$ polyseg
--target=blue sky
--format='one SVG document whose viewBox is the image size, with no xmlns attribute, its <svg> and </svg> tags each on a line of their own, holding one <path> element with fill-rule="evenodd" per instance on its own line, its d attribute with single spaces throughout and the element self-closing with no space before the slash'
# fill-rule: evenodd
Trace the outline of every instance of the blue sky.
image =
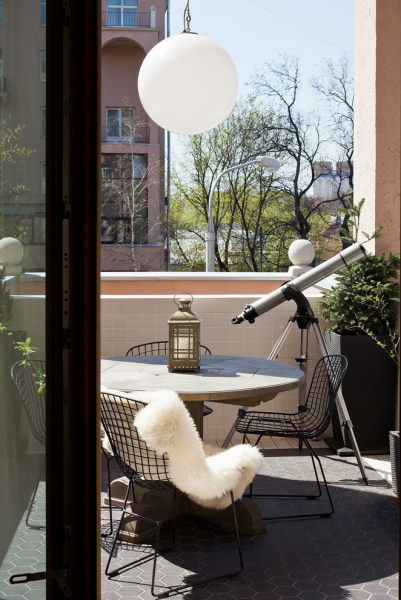
<svg viewBox="0 0 401 600">
<path fill-rule="evenodd" d="M 192 20 L 191 29 L 214 40 L 224 47 L 233 59 L 238 72 L 241 94 L 245 95 L 251 91 L 246 85 L 255 69 L 270 61 L 279 59 L 280 54 L 298 55 L 301 60 L 301 70 L 303 75 L 302 108 L 313 109 L 316 103 L 314 93 L 308 90 L 307 81 L 319 70 L 315 67 L 321 60 L 329 58 L 338 59 L 344 54 L 343 50 L 348 51 L 350 58 L 354 57 L 354 0 L 337 0 L 330 2 L 323 2 L 319 0 L 283 0 L 279 2 L 271 0 L 190 0 L 190 5 Z M 171 35 L 179 33 L 183 30 L 183 16 L 186 0 L 171 0 Z M 268 12 L 263 7 L 326 40 L 333 46 Z"/>
</svg>

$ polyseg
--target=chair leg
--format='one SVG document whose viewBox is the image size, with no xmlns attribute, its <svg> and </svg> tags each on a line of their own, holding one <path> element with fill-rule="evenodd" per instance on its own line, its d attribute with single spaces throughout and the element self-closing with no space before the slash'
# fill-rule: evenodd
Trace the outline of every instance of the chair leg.
<svg viewBox="0 0 401 600">
<path fill-rule="evenodd" d="M 310 518 L 314 517 L 327 518 L 331 516 L 334 512 L 334 508 L 324 471 L 319 457 L 314 450 L 307 439 L 303 438 L 302 440 L 309 450 L 319 490 L 319 494 L 312 496 L 303 495 L 265 494 L 254 494 L 252 491 L 252 483 L 250 487 L 250 497 L 259 498 L 297 498 L 316 499 L 322 497 L 322 491 L 315 463 L 315 459 L 318 461 L 324 484 L 331 508 L 330 512 L 307 514 L 272 517 L 261 517 L 266 521 L 274 521 L 291 519 Z"/>
<path fill-rule="evenodd" d="M 154 562 L 153 570 L 155 574 L 156 564 L 158 554 L 166 552 L 174 546 L 175 540 L 175 530 L 173 534 L 173 543 L 166 548 L 159 550 L 158 546 L 159 535 L 161 527 L 166 518 L 172 509 L 174 509 L 174 528 L 175 526 L 175 506 L 182 493 L 181 491 L 177 496 L 175 491 L 174 494 L 174 499 L 172 503 L 159 521 L 140 515 L 130 511 L 126 510 L 126 505 L 130 488 L 134 486 L 130 481 L 126 494 L 121 517 L 107 564 L 105 573 L 110 578 L 114 577 L 134 567 L 149 561 L 153 558 Z M 121 529 L 123 518 L 125 514 L 156 524 L 156 536 L 154 552 L 151 557 L 143 557 L 128 563 L 119 568 L 112 571 L 109 571 L 110 562 L 114 551 L 119 533 Z M 154 578 L 152 578 L 152 589 L 154 586 Z"/>
<path fill-rule="evenodd" d="M 314 455 L 318 462 L 323 479 L 327 495 L 330 503 L 331 509 L 332 510 L 328 513 L 324 513 L 319 515 L 321 518 L 325 518 L 330 517 L 333 513 L 334 515 L 334 507 L 329 489 L 323 468 L 319 457 L 316 453 L 315 451 L 307 440 L 304 440 L 306 445 L 307 445 L 312 455 Z"/>
<path fill-rule="evenodd" d="M 29 524 L 29 519 L 34 503 L 39 485 L 41 478 L 42 473 L 46 466 L 46 462 L 45 461 L 41 468 L 39 475 L 34 492 L 32 497 L 27 515 L 25 522 L 28 527 L 32 529 L 39 530 L 45 530 L 47 526 L 39 525 L 34 525 L 30 523 Z"/>
<path fill-rule="evenodd" d="M 318 493 L 314 495 L 310 494 L 273 494 L 257 494 L 253 493 L 253 481 L 249 487 L 249 494 L 243 494 L 247 497 L 264 498 L 301 498 L 305 498 L 309 500 L 314 500 L 320 498 L 322 494 L 320 483 L 314 460 L 314 454 L 310 449 L 310 445 L 308 445 L 317 484 L 318 488 Z M 262 436 L 260 436 L 254 446 L 256 446 Z M 305 441 L 306 444 L 306 440 L 301 440 Z"/>
<path fill-rule="evenodd" d="M 237 546 L 238 550 L 240 566 L 240 569 L 230 574 L 224 574 L 197 582 L 186 585 L 176 586 L 161 594 L 155 594 L 152 586 L 152 595 L 161 599 L 189 590 L 202 585 L 206 585 L 225 578 L 230 579 L 235 576 L 240 574 L 244 570 L 244 565 L 237 519 L 233 492 L 230 492 L 232 508 L 233 508 L 235 528 Z M 155 562 L 154 564 L 154 573 L 155 571 Z"/>
</svg>

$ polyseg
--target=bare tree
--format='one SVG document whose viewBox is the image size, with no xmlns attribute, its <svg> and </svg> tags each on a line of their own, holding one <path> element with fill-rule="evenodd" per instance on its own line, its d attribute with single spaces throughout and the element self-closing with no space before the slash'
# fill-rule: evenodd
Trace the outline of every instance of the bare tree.
<svg viewBox="0 0 401 600">
<path fill-rule="evenodd" d="M 110 253 L 116 263 L 124 259 L 124 255 L 121 251 L 122 246 L 129 247 L 129 252 L 134 272 L 147 267 L 144 251 L 138 252 L 140 247 L 148 244 L 150 238 L 159 236 L 159 245 L 163 245 L 161 232 L 164 224 L 164 215 L 161 209 L 151 212 L 156 215 L 150 222 L 148 207 L 150 191 L 154 188 L 158 189 L 162 178 L 161 166 L 157 160 L 150 161 L 149 156 L 145 154 L 138 154 L 138 143 L 143 142 L 143 137 L 146 130 L 144 124 L 135 120 L 128 107 L 126 115 L 121 124 L 113 128 L 109 127 L 107 133 L 108 141 L 113 140 L 117 143 L 119 152 L 102 156 L 102 240 L 106 242 L 114 242 Z"/>
<path fill-rule="evenodd" d="M 331 143 L 337 151 L 335 159 L 336 168 L 333 177 L 334 190 L 339 203 L 344 209 L 352 208 L 353 193 L 354 165 L 353 161 L 354 151 L 354 84 L 352 68 L 352 61 L 346 55 L 336 62 L 331 59 L 322 62 L 319 75 L 311 79 L 311 84 L 324 103 Z M 349 214 L 345 209 L 341 226 L 344 231 L 350 233 L 349 227 L 351 226 Z M 343 247 L 347 247 L 350 243 L 347 236 L 340 231 L 340 235 Z"/>
<path fill-rule="evenodd" d="M 252 84 L 255 90 L 255 96 L 270 99 L 277 117 L 273 126 L 276 130 L 275 143 L 274 149 L 283 157 L 283 169 L 285 176 L 280 176 L 281 190 L 285 196 L 293 201 L 293 216 L 287 224 L 300 239 L 307 239 L 311 230 L 311 220 L 323 210 L 333 200 L 325 199 L 319 199 L 313 202 L 310 198 L 314 182 L 320 177 L 315 172 L 315 163 L 319 161 L 327 142 L 325 137 L 320 115 L 316 112 L 310 112 L 302 111 L 298 108 L 301 83 L 300 79 L 299 58 L 283 55 L 280 62 L 266 65 L 252 77 Z"/>
</svg>

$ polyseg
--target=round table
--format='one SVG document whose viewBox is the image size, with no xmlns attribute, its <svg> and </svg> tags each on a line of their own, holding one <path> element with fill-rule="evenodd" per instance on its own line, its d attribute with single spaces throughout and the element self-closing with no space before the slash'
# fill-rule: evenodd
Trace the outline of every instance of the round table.
<svg viewBox="0 0 401 600">
<path fill-rule="evenodd" d="M 300 369 L 282 363 L 260 359 L 234 356 L 202 355 L 200 373 L 167 372 L 168 357 L 164 355 L 147 355 L 106 358 L 101 360 L 101 382 L 103 386 L 124 392 L 145 391 L 168 388 L 177 392 L 185 404 L 195 422 L 201 437 L 203 433 L 203 402 L 211 401 L 237 405 L 254 407 L 265 401 L 273 399 L 278 393 L 299 387 L 305 382 L 305 375 Z M 244 498 L 236 502 L 236 508 L 240 533 L 254 535 L 265 529 L 266 523 L 261 516 L 260 509 L 255 501 L 248 498 Z M 234 527 L 232 511 L 228 509 L 222 510 L 207 509 L 195 504 L 183 495 L 182 503 L 177 507 L 177 514 L 190 513 L 215 518 L 223 528 L 233 531 Z M 149 510 L 153 514 L 164 514 L 169 499 L 158 492 L 156 497 L 151 500 L 149 493 L 144 496 L 142 488 L 137 488 L 135 494 L 139 505 L 134 512 Z M 140 522 L 134 517 L 127 517 L 120 534 L 121 539 L 142 541 L 154 534 L 153 529 L 138 529 Z M 111 488 L 112 505 L 123 506 L 128 482 L 125 477 L 112 481 Z"/>
<path fill-rule="evenodd" d="M 147 391 L 165 388 L 171 389 L 177 392 L 186 405 L 198 428 L 199 432 L 202 436 L 203 411 L 202 406 L 203 402 L 211 401 L 250 407 L 254 407 L 265 401 L 275 398 L 278 393 L 299 387 L 305 382 L 305 375 L 300 369 L 283 363 L 247 357 L 208 355 L 201 355 L 201 367 L 199 373 L 167 372 L 168 356 L 163 355 L 127 356 L 101 359 L 101 383 L 106 387 L 127 392 L 136 391 Z"/>
</svg>

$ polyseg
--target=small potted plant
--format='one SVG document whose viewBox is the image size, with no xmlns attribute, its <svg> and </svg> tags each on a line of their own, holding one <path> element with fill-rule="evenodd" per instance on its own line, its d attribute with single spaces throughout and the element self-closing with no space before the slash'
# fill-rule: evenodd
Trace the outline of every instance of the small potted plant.
<svg viewBox="0 0 401 600">
<path fill-rule="evenodd" d="M 389 453 L 389 431 L 393 429 L 393 423 L 397 386 L 398 342 L 398 333 L 395 329 L 398 312 L 399 285 L 397 281 L 400 265 L 399 253 L 380 256 L 368 255 L 365 259 L 341 270 L 337 276 L 336 286 L 329 292 L 325 293 L 319 309 L 323 317 L 332 323 L 331 328 L 325 332 L 326 342 L 330 353 L 341 353 L 348 358 L 348 369 L 342 385 L 343 394 L 354 428 L 355 435 L 360 449 L 363 453 Z M 341 427 L 336 413 L 333 419 L 334 441 L 329 439 L 329 444 L 337 449 L 344 447 L 341 453 L 345 454 L 351 447 L 346 431 Z"/>
</svg>

